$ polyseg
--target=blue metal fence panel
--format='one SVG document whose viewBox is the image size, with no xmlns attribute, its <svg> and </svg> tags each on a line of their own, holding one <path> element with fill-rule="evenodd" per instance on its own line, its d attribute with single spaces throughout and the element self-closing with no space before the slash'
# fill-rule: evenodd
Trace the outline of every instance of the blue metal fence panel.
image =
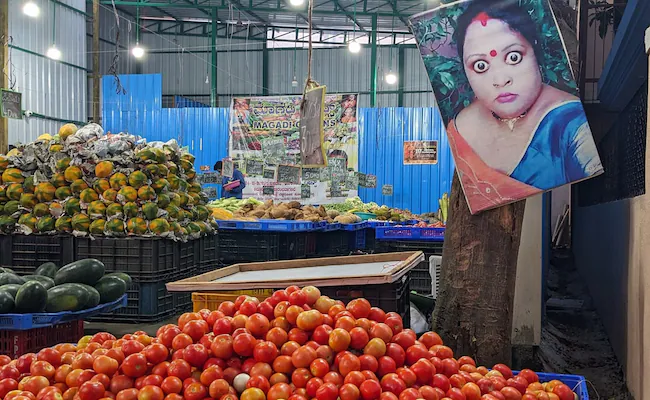
<svg viewBox="0 0 650 400">
<path fill-rule="evenodd" d="M 175 96 L 174 99 L 174 107 L 177 108 L 205 108 L 210 107 L 209 105 L 181 96 Z"/>
<path fill-rule="evenodd" d="M 438 200 L 445 192 L 449 193 L 453 171 L 453 161 L 442 120 L 437 108 L 360 108 L 359 113 L 359 148 L 360 172 L 377 175 L 377 188 L 361 188 L 359 192 L 362 199 L 366 202 L 372 201 L 392 207 L 407 209 L 417 213 L 432 212 L 438 210 Z M 434 165 L 403 165 L 403 142 L 414 140 L 438 140 L 438 163 Z M 393 185 L 393 196 L 382 196 L 382 188 L 384 184 Z"/>
</svg>

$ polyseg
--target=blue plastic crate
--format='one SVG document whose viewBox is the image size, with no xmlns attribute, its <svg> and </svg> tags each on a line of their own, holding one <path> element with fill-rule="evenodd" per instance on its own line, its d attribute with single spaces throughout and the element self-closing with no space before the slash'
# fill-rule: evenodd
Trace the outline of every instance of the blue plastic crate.
<svg viewBox="0 0 650 400">
<path fill-rule="evenodd" d="M 121 298 L 113 302 L 99 305 L 93 308 L 73 312 L 69 311 L 57 313 L 10 314 L 4 314 L 0 315 L 0 330 L 26 330 L 36 328 L 50 327 L 56 324 L 77 320 L 81 320 L 93 315 L 114 310 L 121 307 L 126 306 L 128 296 L 124 295 Z"/>
<path fill-rule="evenodd" d="M 389 221 L 367 221 L 368 226 L 371 228 L 375 228 L 380 227 L 387 226 L 391 225 Z"/>
<path fill-rule="evenodd" d="M 350 250 L 365 250 L 366 246 L 366 229 L 354 231 L 349 232 L 349 246 Z"/>
<path fill-rule="evenodd" d="M 541 383 L 542 382 L 548 382 L 552 380 L 558 380 L 562 382 L 571 388 L 578 396 L 578 400 L 589 400 L 588 388 L 587 387 L 587 382 L 584 376 L 574 375 L 569 375 L 549 373 L 537 373 Z M 519 371 L 512 371 L 516 374 Z"/>
<path fill-rule="evenodd" d="M 361 223 L 347 224 L 341 224 L 341 229 L 348 231 L 355 231 L 364 229 L 368 228 L 368 223 L 366 222 L 359 222 Z"/>
<path fill-rule="evenodd" d="M 218 220 L 217 223 L 220 229 L 246 230 L 265 231 L 294 232 L 300 232 L 309 231 L 314 229 L 314 223 L 310 222 L 300 221 L 276 220 L 243 221 Z"/>
<path fill-rule="evenodd" d="M 387 227 L 376 227 L 376 238 L 382 240 L 407 240 L 430 241 L 443 241 L 444 239 L 445 228 L 433 228 L 435 227 L 420 228 L 405 226 L 391 226 Z"/>
<path fill-rule="evenodd" d="M 321 230 L 325 232 L 329 232 L 333 231 L 340 230 L 342 225 L 339 223 L 330 223 L 324 222 L 322 226 Z"/>
</svg>

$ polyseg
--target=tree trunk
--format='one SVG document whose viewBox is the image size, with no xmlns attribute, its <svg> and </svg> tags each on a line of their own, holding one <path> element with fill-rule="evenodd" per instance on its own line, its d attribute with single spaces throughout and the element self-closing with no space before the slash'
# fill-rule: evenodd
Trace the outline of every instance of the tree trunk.
<svg viewBox="0 0 650 400">
<path fill-rule="evenodd" d="M 433 319 L 433 328 L 453 351 L 456 356 L 467 355 L 473 357 L 477 363 L 491 367 L 497 363 L 511 363 L 511 331 L 517 260 L 525 204 L 525 200 L 471 216 L 458 177 L 454 174 L 451 191 L 448 221 L 446 229 L 438 294 Z"/>
</svg>

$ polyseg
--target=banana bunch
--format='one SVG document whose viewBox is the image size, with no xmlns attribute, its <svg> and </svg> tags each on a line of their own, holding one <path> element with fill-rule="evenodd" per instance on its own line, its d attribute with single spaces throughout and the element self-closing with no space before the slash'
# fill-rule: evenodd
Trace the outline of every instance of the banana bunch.
<svg viewBox="0 0 650 400">
<path fill-rule="evenodd" d="M 438 219 L 445 224 L 446 224 L 448 211 L 449 199 L 448 194 L 445 192 L 442 197 L 439 201 Z"/>
</svg>

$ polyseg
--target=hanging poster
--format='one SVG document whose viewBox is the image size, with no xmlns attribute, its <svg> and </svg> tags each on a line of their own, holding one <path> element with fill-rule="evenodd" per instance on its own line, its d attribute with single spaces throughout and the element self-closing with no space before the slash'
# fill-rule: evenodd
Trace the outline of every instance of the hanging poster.
<svg viewBox="0 0 650 400">
<path fill-rule="evenodd" d="M 326 86 L 320 86 L 306 91 L 301 104 L 299 130 L 300 128 L 301 158 L 301 163 L 303 166 L 318 167 L 326 167 L 326 153 L 323 146 L 324 136 L 323 124 L 324 118 L 324 109 Z"/>
<path fill-rule="evenodd" d="M 461 0 L 445 4 L 411 18 L 410 24 L 431 82 L 443 120 L 446 124 L 449 143 L 469 208 L 473 214 L 526 198 L 563 185 L 592 177 L 604 171 L 581 103 L 577 95 L 576 85 L 553 13 L 547 0 Z"/>
<path fill-rule="evenodd" d="M 403 143 L 404 151 L 404 165 L 414 165 L 433 164 L 437 164 L 438 160 L 438 142 L 434 140 L 429 141 L 407 141 Z"/>
<path fill-rule="evenodd" d="M 348 197 L 357 196 L 359 190 L 344 190 L 346 183 L 345 177 L 335 184 L 335 191 L 331 191 L 331 175 L 327 167 L 303 169 L 297 184 L 294 178 L 291 183 L 279 182 L 275 172 L 277 165 L 284 165 L 302 167 L 300 133 L 300 105 L 302 95 L 290 96 L 234 98 L 231 107 L 229 158 L 245 166 L 248 159 L 261 160 L 264 164 L 261 176 L 247 176 L 243 196 L 265 200 L 290 201 L 295 200 L 313 204 L 325 204 L 339 202 Z M 338 159 L 335 163 L 340 167 L 339 176 L 350 171 L 354 172 L 358 171 L 358 143 L 357 102 L 358 94 L 327 94 L 325 98 L 323 128 L 323 147 L 327 161 Z M 300 183 L 310 185 L 310 198 L 300 199 L 306 192 Z M 274 187 L 273 195 L 264 194 L 263 187 Z M 255 170 L 259 173 L 259 166 L 255 165 Z"/>
<path fill-rule="evenodd" d="M 233 177 L 234 173 L 235 166 L 233 160 L 227 159 L 222 160 L 223 165 L 222 174 L 224 177 L 231 178 Z"/>
</svg>

